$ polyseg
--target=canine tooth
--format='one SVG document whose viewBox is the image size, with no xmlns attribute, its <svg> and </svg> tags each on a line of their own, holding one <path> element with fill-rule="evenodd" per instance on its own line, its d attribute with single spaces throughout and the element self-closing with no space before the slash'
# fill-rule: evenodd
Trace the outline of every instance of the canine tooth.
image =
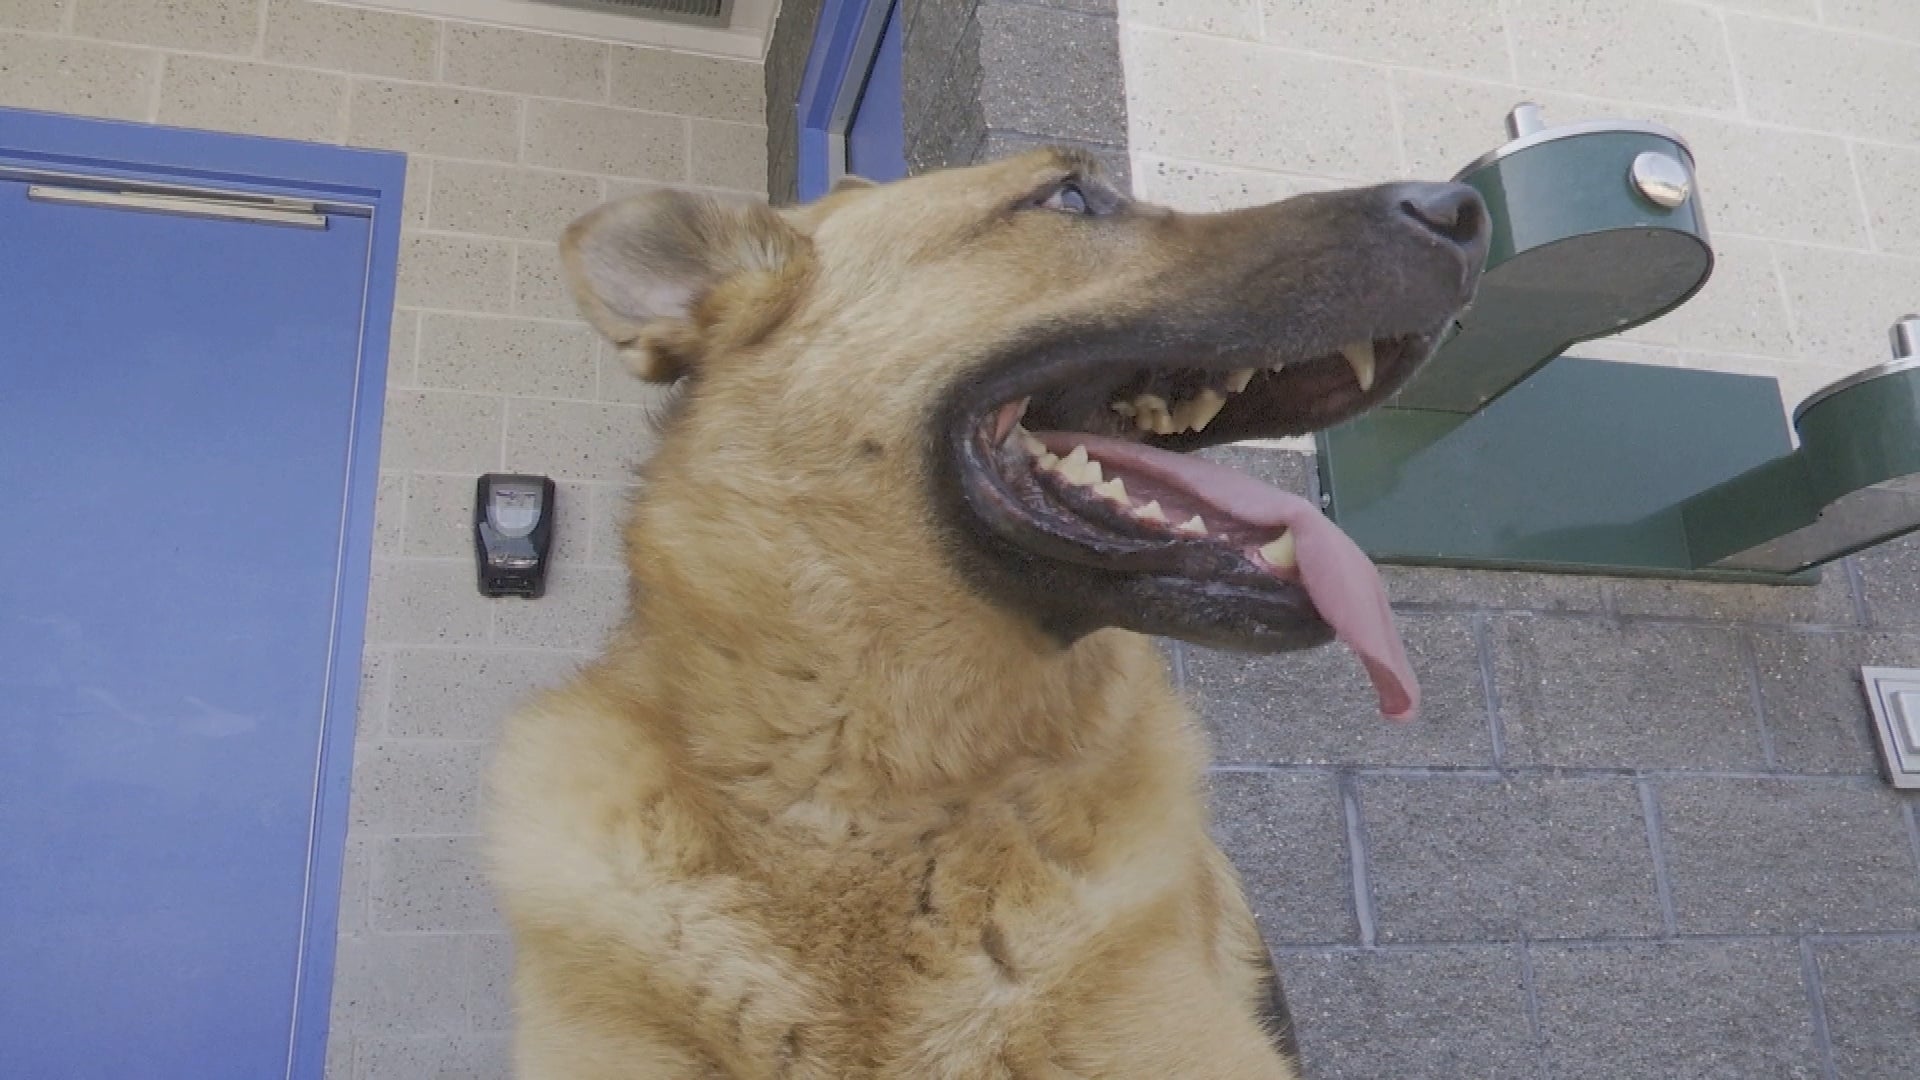
<svg viewBox="0 0 1920 1080">
<path fill-rule="evenodd" d="M 1154 500 L 1140 507 L 1135 511 L 1135 515 L 1142 520 L 1164 523 L 1168 520 L 1158 502 Z"/>
<path fill-rule="evenodd" d="M 1342 347 L 1341 352 L 1354 371 L 1357 381 L 1363 393 L 1370 390 L 1375 380 L 1375 349 L 1371 341 L 1350 344 Z"/>
<path fill-rule="evenodd" d="M 1295 542 L 1290 529 L 1271 542 L 1258 549 L 1261 556 L 1270 564 L 1277 568 L 1286 569 L 1294 567 L 1297 563 L 1295 548 Z"/>
<path fill-rule="evenodd" d="M 1209 534 L 1204 522 L 1199 515 L 1195 515 L 1186 522 L 1175 527 L 1175 532 L 1196 536 L 1204 536 Z"/>
<path fill-rule="evenodd" d="M 1016 402 L 1011 402 L 1001 407 L 996 416 L 996 438 L 1002 442 L 1009 438 L 1022 421 L 1030 403 L 1030 398 L 1024 398 Z"/>
<path fill-rule="evenodd" d="M 1130 502 L 1122 480 L 1119 476 L 1102 483 L 1096 484 L 1093 489 L 1095 493 L 1124 505 Z"/>
<path fill-rule="evenodd" d="M 1226 385 L 1231 393 L 1238 393 L 1244 391 L 1258 371 L 1250 368 L 1237 370 L 1229 374 Z"/>
<path fill-rule="evenodd" d="M 1195 431 L 1203 431 L 1222 410 L 1226 403 L 1226 397 L 1209 388 L 1202 390 L 1196 399 L 1185 407 L 1186 414 L 1185 425 Z"/>
</svg>

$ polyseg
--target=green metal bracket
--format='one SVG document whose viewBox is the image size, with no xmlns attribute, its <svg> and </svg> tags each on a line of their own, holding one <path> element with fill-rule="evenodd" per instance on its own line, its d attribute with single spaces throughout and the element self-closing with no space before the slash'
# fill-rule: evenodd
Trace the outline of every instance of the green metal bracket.
<svg viewBox="0 0 1920 1080">
<path fill-rule="evenodd" d="M 1779 580 L 1783 575 L 1696 565 L 1683 512 L 1686 500 L 1793 451 L 1775 380 L 1562 356 L 1473 416 L 1387 407 L 1320 434 L 1318 462 L 1328 513 L 1376 562 L 1741 581 Z"/>
<path fill-rule="evenodd" d="M 1494 224 L 1493 244 L 1478 298 L 1428 365 L 1388 406 L 1318 436 L 1322 492 L 1328 512 L 1376 561 L 1395 563 L 1790 584 L 1815 583 L 1820 564 L 1920 527 L 1920 318 L 1895 327 L 1895 361 L 1843 381 L 1809 400 L 1794 416 L 1802 445 L 1795 450 L 1775 379 L 1562 357 L 1569 346 L 1658 318 L 1698 292 L 1714 263 L 1693 183 L 1693 158 L 1681 136 L 1654 125 L 1593 123 L 1544 128 L 1536 106 L 1522 105 L 1508 118 L 1512 140 L 1458 175 L 1486 198 Z"/>
</svg>

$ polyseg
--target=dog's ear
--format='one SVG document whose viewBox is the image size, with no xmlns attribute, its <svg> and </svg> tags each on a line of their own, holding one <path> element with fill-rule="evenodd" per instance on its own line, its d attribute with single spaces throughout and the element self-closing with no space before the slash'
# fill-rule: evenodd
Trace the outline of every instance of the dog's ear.
<svg viewBox="0 0 1920 1080">
<path fill-rule="evenodd" d="M 802 256 L 807 241 L 763 202 L 663 189 L 600 206 L 568 226 L 561 243 L 561 259 L 573 294 L 587 320 L 618 347 L 631 370 L 642 379 L 672 383 L 697 362 L 703 350 L 706 327 L 699 325 L 701 304 L 723 286 L 753 288 L 755 276 L 778 278 Z"/>
</svg>

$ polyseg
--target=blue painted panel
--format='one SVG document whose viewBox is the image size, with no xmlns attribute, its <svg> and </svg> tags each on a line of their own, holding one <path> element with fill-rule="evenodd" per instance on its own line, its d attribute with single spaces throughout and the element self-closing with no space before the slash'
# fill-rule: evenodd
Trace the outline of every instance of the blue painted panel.
<svg viewBox="0 0 1920 1080">
<path fill-rule="evenodd" d="M 823 0 L 816 23 L 814 36 L 796 103 L 799 155 L 797 171 L 798 198 L 804 202 L 825 195 L 831 185 L 834 123 L 843 90 L 851 84 L 856 94 L 862 85 L 861 78 L 849 79 L 849 72 L 864 78 L 875 62 L 870 41 L 863 42 L 861 33 L 871 7 L 879 3 L 894 7 L 894 0 Z"/>
<path fill-rule="evenodd" d="M 880 183 L 905 178 L 908 172 L 903 121 L 903 17 L 896 2 L 888 13 L 885 27 L 847 137 L 848 172 Z"/>
<path fill-rule="evenodd" d="M 403 160 L 391 155 L 0 111 L 0 163 L 298 194 L 333 194 L 372 204 L 372 218 L 335 214 L 322 232 L 26 202 L 21 183 L 0 182 L 0 249 L 19 254 L 0 265 L 0 447 L 11 511 L 0 544 L 0 646 L 0 1024 L 0 1059 L 8 1076 L 319 1077 L 322 1068 L 368 569 Z"/>
</svg>

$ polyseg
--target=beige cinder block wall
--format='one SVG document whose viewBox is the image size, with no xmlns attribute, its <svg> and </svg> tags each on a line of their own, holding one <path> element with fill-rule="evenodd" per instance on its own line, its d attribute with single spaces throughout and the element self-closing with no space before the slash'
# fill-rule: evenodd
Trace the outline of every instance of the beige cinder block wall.
<svg viewBox="0 0 1920 1080">
<path fill-rule="evenodd" d="M 625 601 L 614 523 L 629 492 L 630 466 L 646 453 L 645 394 L 596 343 L 560 287 L 554 242 L 567 220 L 601 200 L 653 183 L 764 193 L 766 140 L 761 64 L 300 0 L 0 0 L 0 105 L 407 151 L 410 167 L 379 492 L 377 545 L 328 1073 L 330 1079 L 505 1075 L 505 939 L 476 867 L 474 840 L 480 764 L 506 702 L 563 671 L 591 648 Z M 561 483 L 560 549 L 548 598 L 536 603 L 483 601 L 474 591 L 468 533 L 473 477 L 500 468 L 551 474 Z"/>
<path fill-rule="evenodd" d="M 1899 315 L 1920 309 L 1920 2 L 1904 0 L 1428 0 L 1392 4 L 1310 0 L 1119 0 L 1136 187 L 1149 198 L 1197 208 L 1253 201 L 1330 185 L 1395 177 L 1443 179 L 1504 140 L 1503 115 L 1522 99 L 1544 104 L 1549 122 L 1612 117 L 1660 120 L 1692 143 L 1719 263 L 1707 288 L 1677 313 L 1585 351 L 1610 358 L 1777 376 L 1790 405 L 1835 377 L 1888 358 L 1887 327 Z"/>
</svg>

